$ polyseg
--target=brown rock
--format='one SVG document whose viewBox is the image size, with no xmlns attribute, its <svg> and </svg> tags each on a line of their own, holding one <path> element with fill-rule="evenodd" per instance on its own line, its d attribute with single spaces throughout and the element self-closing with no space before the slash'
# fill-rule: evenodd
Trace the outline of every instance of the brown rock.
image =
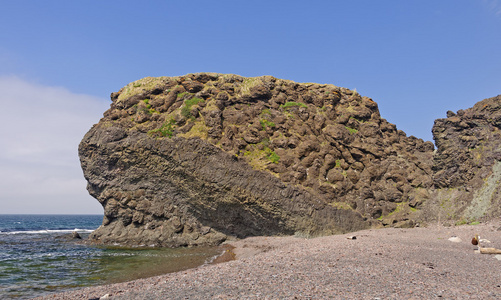
<svg viewBox="0 0 501 300">
<path fill-rule="evenodd" d="M 361 229 L 380 222 L 376 218 L 382 217 L 385 224 L 393 226 L 410 226 L 417 220 L 427 220 L 446 215 L 492 216 L 501 213 L 497 178 L 501 176 L 501 151 L 501 124 L 500 97 L 483 100 L 470 109 L 447 113 L 447 118 L 436 120 L 433 132 L 437 150 L 435 154 L 433 144 L 408 135 L 380 117 L 376 102 L 350 90 L 329 85 L 302 84 L 267 76 L 249 79 L 235 75 L 200 73 L 178 77 L 149 78 L 138 81 L 111 95 L 112 103 L 102 120 L 87 133 L 79 147 L 79 155 L 89 191 L 104 206 L 103 226 L 91 236 L 102 243 L 151 244 L 174 247 L 178 246 L 219 243 L 229 236 L 288 234 L 303 232 L 318 235 Z M 350 209 L 337 209 L 330 205 L 332 199 L 350 205 Z M 452 199 L 451 212 L 443 212 L 447 199 Z M 189 101 L 195 96 L 205 101 L 190 106 Z M 476 194 L 483 187 L 490 195 Z M 398 206 L 402 213 L 390 215 Z M 471 203 L 488 203 L 485 207 Z"/>
<path fill-rule="evenodd" d="M 334 168 L 328 171 L 327 178 L 326 178 L 328 182 L 333 183 L 344 181 L 345 177 L 343 174 L 341 169 L 337 168 Z"/>
</svg>

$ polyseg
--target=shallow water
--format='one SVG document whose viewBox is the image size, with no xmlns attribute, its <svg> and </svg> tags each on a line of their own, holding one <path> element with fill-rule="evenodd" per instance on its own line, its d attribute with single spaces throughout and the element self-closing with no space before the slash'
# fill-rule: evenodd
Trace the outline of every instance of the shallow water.
<svg viewBox="0 0 501 300">
<path fill-rule="evenodd" d="M 0 299 L 26 299 L 47 294 L 53 292 L 59 292 L 73 288 L 126 281 L 178 271 L 202 265 L 221 253 L 221 249 L 217 247 L 169 249 L 137 249 L 113 248 L 84 245 L 70 238 L 72 232 L 77 231 L 84 238 L 101 224 L 102 216 L 69 216 L 55 215 L 49 216 L 17 215 L 0 215 Z"/>
</svg>

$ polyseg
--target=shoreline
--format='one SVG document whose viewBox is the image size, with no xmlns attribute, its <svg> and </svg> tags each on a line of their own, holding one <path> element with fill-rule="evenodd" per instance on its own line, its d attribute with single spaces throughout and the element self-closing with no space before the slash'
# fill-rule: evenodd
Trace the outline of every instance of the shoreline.
<svg viewBox="0 0 501 300">
<path fill-rule="evenodd" d="M 372 229 L 346 234 L 307 239 L 290 236 L 280 237 L 253 237 L 230 242 L 227 250 L 220 256 L 223 263 L 207 264 L 184 271 L 109 285 L 88 287 L 77 290 L 44 296 L 36 299 L 98 299 L 105 296 L 115 299 L 228 299 L 244 298 L 251 299 L 270 298 L 329 298 L 333 297 L 367 299 L 381 298 L 418 299 L 439 297 L 461 299 L 493 299 L 501 297 L 501 262 L 492 255 L 475 253 L 476 246 L 471 244 L 471 238 L 476 234 L 490 241 L 483 246 L 501 249 L 500 221 L 491 221 L 477 225 L 466 225 L 447 227 L 434 225 L 422 228 L 400 229 L 392 228 Z M 456 242 L 450 241 L 450 237 L 456 237 Z M 357 239 L 347 239 L 353 235 Z"/>
</svg>

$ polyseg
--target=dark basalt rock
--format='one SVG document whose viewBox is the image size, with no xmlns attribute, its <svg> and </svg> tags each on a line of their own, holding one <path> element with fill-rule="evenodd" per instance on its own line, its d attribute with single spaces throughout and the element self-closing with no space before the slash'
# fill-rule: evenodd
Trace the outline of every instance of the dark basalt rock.
<svg viewBox="0 0 501 300">
<path fill-rule="evenodd" d="M 467 185 L 473 179 L 478 172 L 483 170 L 487 167 L 492 167 L 494 163 L 501 160 L 501 130 L 501 96 L 487 99 L 475 104 L 473 108 L 458 111 L 457 114 L 450 111 L 447 112 L 447 118 L 443 119 L 437 119 L 432 130 L 437 148 L 433 167 L 434 173 L 434 183 L 437 188 L 448 187 L 453 188 Z"/>
<path fill-rule="evenodd" d="M 439 213 L 441 218 L 460 221 L 461 223 L 499 216 L 501 209 L 499 182 L 501 178 L 501 121 L 501 95 L 478 102 L 471 108 L 457 112 L 447 111 L 447 118 L 436 120 L 432 131 L 437 148 L 433 163 L 433 180 L 435 188 L 425 216 L 429 218 Z M 434 210 L 435 214 L 429 213 Z"/>
<path fill-rule="evenodd" d="M 145 78 L 130 84 L 111 96 L 112 103 L 104 118 L 87 133 L 79 147 L 79 155 L 89 191 L 104 207 L 104 223 L 90 236 L 95 242 L 140 245 L 176 246 L 218 244 L 230 236 L 243 237 L 256 235 L 298 234 L 310 236 L 346 232 L 379 225 L 404 227 L 413 225 L 416 221 L 438 217 L 430 208 L 436 205 L 430 199 L 439 188 L 460 185 L 475 178 L 474 171 L 464 167 L 462 160 L 475 161 L 476 156 L 466 150 L 455 153 L 456 144 L 467 149 L 485 144 L 485 139 L 495 139 L 497 132 L 478 140 L 478 128 L 497 128 L 499 122 L 494 118 L 484 124 L 483 120 L 495 112 L 494 103 L 483 113 L 459 112 L 436 122 L 433 130 L 438 149 L 434 156 L 434 144 L 407 135 L 380 117 L 376 102 L 351 90 L 326 84 L 302 84 L 267 76 L 249 78 L 233 75 L 202 73 L 176 77 Z M 498 160 L 498 154 L 493 150 L 481 165 Z"/>
</svg>

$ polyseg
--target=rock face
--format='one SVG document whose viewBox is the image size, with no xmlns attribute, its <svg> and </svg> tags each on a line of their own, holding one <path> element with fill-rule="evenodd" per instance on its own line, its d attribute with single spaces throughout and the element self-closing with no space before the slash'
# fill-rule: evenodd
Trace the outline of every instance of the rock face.
<svg viewBox="0 0 501 300">
<path fill-rule="evenodd" d="M 501 159 L 501 116 L 501 96 L 483 100 L 475 104 L 473 108 L 458 111 L 457 114 L 451 111 L 447 111 L 447 119 L 436 119 L 432 132 L 438 149 L 434 162 L 434 183 L 437 188 L 449 187 L 454 188 L 470 185 L 478 173 L 482 179 L 486 174 L 482 173 Z"/>
<path fill-rule="evenodd" d="M 424 215 L 428 218 L 437 216 L 443 219 L 459 220 L 461 222 L 468 222 L 498 216 L 501 211 L 500 185 L 501 175 L 501 95 L 478 102 L 471 108 L 457 112 L 447 111 L 447 118 L 436 120 L 432 131 L 437 148 L 432 169 L 434 173 L 433 179 L 436 189 Z"/>
<path fill-rule="evenodd" d="M 145 78 L 132 83 L 112 95 L 111 107 L 100 121 L 86 134 L 79 147 L 79 155 L 89 191 L 104 207 L 104 224 L 90 236 L 97 242 L 136 245 L 178 246 L 218 244 L 229 236 L 296 234 L 310 236 L 346 232 L 379 225 L 412 226 L 415 221 L 441 217 L 433 208 L 441 206 L 430 199 L 444 187 L 461 187 L 489 173 L 485 166 L 499 160 L 496 153 L 484 147 L 498 147 L 488 142 L 497 138 L 497 121 L 484 118 L 493 114 L 500 99 L 493 99 L 488 106 L 449 115 L 447 119 L 437 120 L 433 130 L 438 149 L 434 157 L 434 144 L 407 135 L 380 117 L 377 104 L 369 98 L 360 96 L 357 92 L 327 84 L 302 84 L 267 76 L 251 78 L 211 73 L 200 73 L 177 77 Z M 477 164 L 478 171 L 465 170 L 464 160 Z M 486 131 L 484 138 L 478 139 L 478 130 Z M 482 159 L 478 160 L 480 149 L 485 149 Z M 456 147 L 463 149 L 459 156 Z"/>
</svg>

